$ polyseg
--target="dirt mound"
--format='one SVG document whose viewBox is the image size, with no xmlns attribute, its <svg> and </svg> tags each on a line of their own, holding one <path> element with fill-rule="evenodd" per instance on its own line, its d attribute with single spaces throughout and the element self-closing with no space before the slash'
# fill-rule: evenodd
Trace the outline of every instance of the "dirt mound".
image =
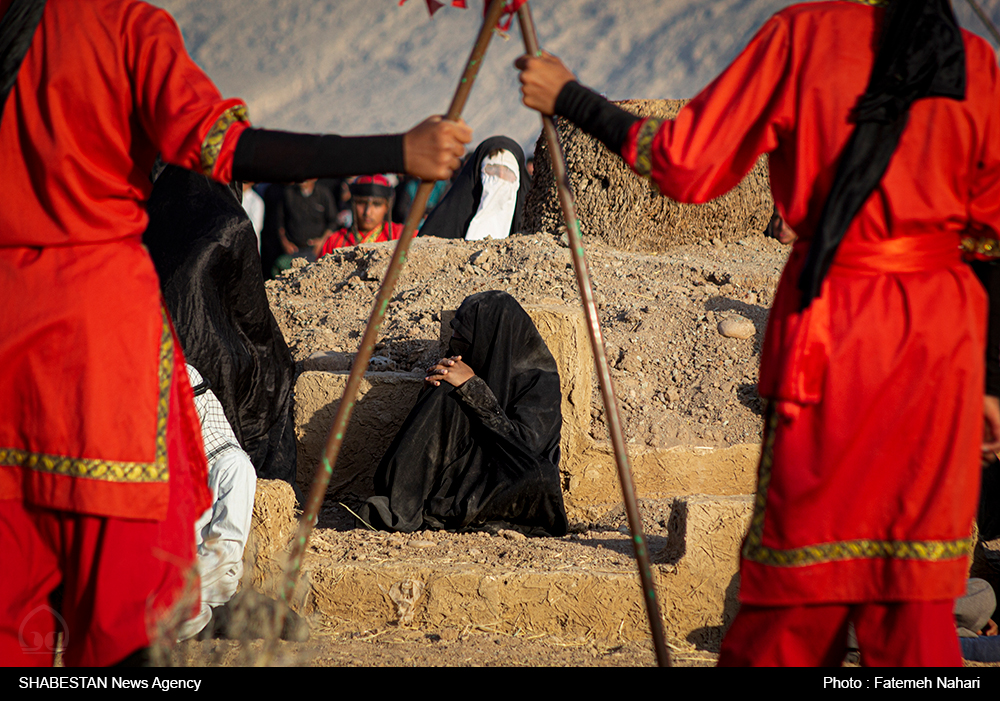
<svg viewBox="0 0 1000 701">
<path fill-rule="evenodd" d="M 726 195 L 702 205 L 682 204 L 660 195 L 652 184 L 636 176 L 618 156 L 612 154 L 600 143 L 564 120 L 559 120 L 557 127 L 564 150 L 582 232 L 622 250 L 653 252 L 665 251 L 672 246 L 717 237 L 724 241 L 737 241 L 764 228 L 771 215 L 773 204 L 768 183 L 766 158 L 762 157 L 740 185 Z M 544 135 L 535 147 L 535 175 L 525 211 L 524 232 L 565 232 Z M 630 100 L 616 103 L 638 116 L 674 117 L 687 100 Z"/>
<path fill-rule="evenodd" d="M 250 537 L 244 552 L 244 571 L 250 582 L 244 582 L 244 588 L 251 585 L 256 591 L 275 592 L 280 581 L 285 561 L 286 550 L 297 527 L 294 492 L 289 484 L 285 481 L 257 479 Z"/>
<path fill-rule="evenodd" d="M 676 246 L 659 255 L 620 251 L 591 238 L 587 245 L 600 316 L 628 441 L 663 448 L 679 445 L 725 446 L 758 440 L 760 427 L 759 404 L 755 388 L 761 342 L 768 310 L 787 249 L 757 233 L 735 242 L 715 241 Z M 371 369 L 420 373 L 441 354 L 441 311 L 455 309 L 467 295 L 490 289 L 506 290 L 523 304 L 580 303 L 568 250 L 550 236 L 521 236 L 498 241 L 472 242 L 416 238 L 387 313 Z M 373 244 L 336 251 L 317 262 L 292 269 L 267 285 L 272 308 L 297 362 L 320 352 L 346 370 L 362 334 L 392 252 L 391 244 Z M 601 399 L 594 381 L 591 398 L 592 434 L 596 440 L 607 440 Z M 749 338 L 725 337 L 718 328 L 723 320 L 739 317 L 751 325 Z"/>
</svg>

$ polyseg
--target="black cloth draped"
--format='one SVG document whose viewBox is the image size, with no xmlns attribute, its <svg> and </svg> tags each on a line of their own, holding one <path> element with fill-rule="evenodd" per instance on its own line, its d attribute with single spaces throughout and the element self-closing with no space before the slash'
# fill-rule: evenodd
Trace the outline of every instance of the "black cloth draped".
<svg viewBox="0 0 1000 701">
<path fill-rule="evenodd" d="M 46 0 L 13 0 L 0 21 L 0 115 L 1 117 L 7 98 L 15 83 L 21 66 L 32 41 L 44 11 Z"/>
<path fill-rule="evenodd" d="M 962 100 L 965 96 L 965 64 L 964 43 L 948 0 L 893 0 L 887 9 L 879 46 L 869 83 L 855 110 L 856 126 L 840 158 L 834 181 L 821 214 L 798 285 L 802 292 L 801 305 L 804 310 L 818 294 L 837 250 L 852 221 L 883 177 L 905 128 L 910 107 L 915 100 L 928 97 L 943 97 Z"/>
<path fill-rule="evenodd" d="M 451 324 L 460 337 L 452 340 L 448 355 L 460 355 L 477 375 L 457 389 L 442 381 L 441 386 L 424 388 L 374 474 L 375 494 L 362 508 L 361 517 L 377 528 L 409 532 L 421 529 L 465 529 L 499 521 L 537 535 L 563 536 L 567 529 L 559 472 L 561 420 L 561 393 L 556 363 L 525 311 L 507 293 L 490 290 L 465 299 Z"/>
<path fill-rule="evenodd" d="M 294 361 L 267 301 L 254 230 L 233 189 L 183 168 L 168 165 L 156 180 L 148 205 L 150 221 L 143 238 L 160 277 L 162 292 L 187 359 L 210 383 L 240 444 L 249 455 L 260 478 L 281 479 L 295 485 L 296 457 L 292 412 Z"/>
<path fill-rule="evenodd" d="M 516 205 L 509 233 L 514 234 L 521 231 L 524 204 L 530 187 L 530 177 L 527 173 L 523 151 L 517 143 L 508 137 L 494 136 L 483 141 L 462 168 L 442 201 L 431 211 L 420 230 L 420 235 L 444 238 L 464 239 L 469 226 L 478 209 L 483 190 L 481 171 L 482 163 L 491 152 L 498 149 L 510 151 L 515 157 L 519 166 L 519 184 Z"/>
</svg>

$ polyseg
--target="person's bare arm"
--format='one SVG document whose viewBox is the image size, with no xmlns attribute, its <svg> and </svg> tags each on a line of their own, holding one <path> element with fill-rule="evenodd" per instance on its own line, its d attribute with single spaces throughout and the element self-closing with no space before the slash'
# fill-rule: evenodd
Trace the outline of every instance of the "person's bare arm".
<svg viewBox="0 0 1000 701">
<path fill-rule="evenodd" d="M 297 246 L 288 239 L 286 233 L 285 229 L 282 227 L 278 229 L 279 239 L 284 253 L 291 255 L 295 254 L 299 250 Z"/>
</svg>

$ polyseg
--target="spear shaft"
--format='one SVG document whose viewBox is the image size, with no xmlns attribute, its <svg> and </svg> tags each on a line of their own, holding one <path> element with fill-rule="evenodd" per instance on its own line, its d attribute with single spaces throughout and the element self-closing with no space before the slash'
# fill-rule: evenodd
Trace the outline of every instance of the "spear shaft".
<svg viewBox="0 0 1000 701">
<path fill-rule="evenodd" d="M 967 0 L 972 9 L 983 23 L 987 29 L 992 35 L 995 41 L 1000 45 L 1000 32 L 995 25 L 986 14 L 976 0 Z"/>
<path fill-rule="evenodd" d="M 434 185 L 434 181 L 423 181 L 420 185 L 379 291 L 351 369 L 347 384 L 325 444 L 323 455 L 315 474 L 304 512 L 299 522 L 281 592 L 284 602 L 290 601 L 301 566 L 301 561 L 324 499 L 351 415 L 363 376 L 368 367 L 387 307 L 404 264 L 413 238 L 426 209 Z M 460 117 L 505 4 L 503 0 L 492 0 L 473 50 L 445 118 L 454 122 Z"/>
<path fill-rule="evenodd" d="M 563 153 L 553 119 L 542 115 L 543 127 L 555 177 L 560 204 L 567 228 L 572 259 L 586 319 L 609 431 L 615 456 L 643 592 L 654 648 L 659 666 L 671 666 L 670 656 L 665 644 L 663 629 L 646 540 L 643 531 L 629 460 L 621 427 L 620 415 L 608 364 L 586 258 Z M 518 9 L 518 18 L 527 53 L 535 57 L 541 53 L 532 16 L 527 1 Z"/>
</svg>

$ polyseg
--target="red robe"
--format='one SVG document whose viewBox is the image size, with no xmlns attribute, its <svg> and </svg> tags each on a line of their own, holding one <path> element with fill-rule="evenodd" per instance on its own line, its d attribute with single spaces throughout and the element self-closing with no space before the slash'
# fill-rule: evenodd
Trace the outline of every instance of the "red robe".
<svg viewBox="0 0 1000 701">
<path fill-rule="evenodd" d="M 390 222 L 385 222 L 376 232 L 369 232 L 364 235 L 356 235 L 350 230 L 343 228 L 333 233 L 326 239 L 318 257 L 322 257 L 337 248 L 358 245 L 364 243 L 384 242 L 398 240 L 402 233 L 404 228 L 402 224 Z"/>
<path fill-rule="evenodd" d="M 132 0 L 49 0 L 0 121 L 0 189 L 7 204 L 0 208 L 0 426 L 0 499 L 77 513 L 124 518 L 162 519 L 167 512 L 169 472 L 165 443 L 171 382 L 175 371 L 172 331 L 162 306 L 156 272 L 140 240 L 148 219 L 143 205 L 151 191 L 150 172 L 157 152 L 168 162 L 201 171 L 225 182 L 231 178 L 232 155 L 239 135 L 248 125 L 243 102 L 224 98 L 187 55 L 177 26 L 166 12 Z M 196 500 L 207 505 L 211 498 L 203 479 L 196 480 Z M 197 420 L 190 400 L 185 400 L 181 411 Z M 6 12 L 11 0 L 0 0 L 0 13 Z M 192 468 L 204 474 L 204 462 Z"/>
<path fill-rule="evenodd" d="M 947 599 L 962 595 L 978 494 L 986 311 L 985 291 L 959 256 L 960 241 L 972 249 L 991 249 L 1000 231 L 1000 92 L 995 56 L 985 41 L 965 32 L 968 83 L 967 100 L 923 99 L 913 105 L 906 130 L 884 178 L 848 230 L 820 295 L 805 313 L 799 313 L 797 281 L 842 149 L 851 134 L 850 112 L 868 83 L 883 10 L 852 2 L 824 2 L 789 7 L 771 19 L 734 63 L 671 121 L 646 120 L 635 125 L 621 153 L 639 174 L 649 176 L 663 194 L 684 202 L 704 202 L 734 188 L 763 152 L 769 154 L 771 187 L 779 212 L 800 237 L 781 277 L 762 350 L 760 390 L 775 410 L 765 436 L 754 515 L 743 549 L 741 600 L 760 606 Z"/>
</svg>

